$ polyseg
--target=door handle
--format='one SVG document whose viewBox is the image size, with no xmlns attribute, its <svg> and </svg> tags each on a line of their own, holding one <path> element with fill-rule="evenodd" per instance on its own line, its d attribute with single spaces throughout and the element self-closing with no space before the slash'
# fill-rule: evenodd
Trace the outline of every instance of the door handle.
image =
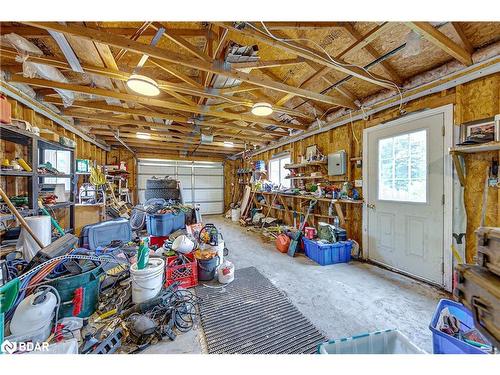
<svg viewBox="0 0 500 375">
<path fill-rule="evenodd" d="M 368 202 L 367 207 L 367 208 L 371 209 L 375 209 L 375 204 L 369 204 Z"/>
</svg>

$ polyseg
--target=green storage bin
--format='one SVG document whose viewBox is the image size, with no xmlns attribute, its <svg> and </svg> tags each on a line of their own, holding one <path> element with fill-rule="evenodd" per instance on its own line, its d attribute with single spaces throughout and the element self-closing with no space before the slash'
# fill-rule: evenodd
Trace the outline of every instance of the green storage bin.
<svg viewBox="0 0 500 375">
<path fill-rule="evenodd" d="M 74 306 L 73 301 L 75 290 L 83 286 L 83 299 L 81 312 L 75 316 L 83 318 L 88 317 L 96 311 L 98 303 L 100 284 L 102 280 L 104 272 L 100 265 L 95 268 L 81 274 L 62 278 L 53 281 L 48 284 L 57 289 L 61 297 L 62 303 L 59 309 L 59 316 L 60 318 L 73 316 L 73 310 Z"/>
</svg>

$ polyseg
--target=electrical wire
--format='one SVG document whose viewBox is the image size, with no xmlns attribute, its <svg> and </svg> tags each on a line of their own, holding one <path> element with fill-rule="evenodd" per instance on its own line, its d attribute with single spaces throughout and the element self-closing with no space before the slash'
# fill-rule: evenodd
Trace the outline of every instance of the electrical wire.
<svg viewBox="0 0 500 375">
<path fill-rule="evenodd" d="M 402 111 L 403 101 L 403 97 L 402 92 L 400 88 L 395 82 L 385 79 L 376 77 L 364 67 L 355 64 L 343 63 L 337 61 L 318 43 L 311 39 L 307 38 L 288 38 L 286 39 L 277 37 L 269 31 L 269 30 L 263 21 L 261 23 L 266 32 L 264 32 L 249 22 L 244 23 L 249 26 L 258 32 L 269 37 L 293 47 L 314 55 L 315 56 L 328 63 L 330 62 L 339 67 L 355 67 L 362 70 L 367 74 L 373 79 L 379 82 L 384 83 L 388 83 L 395 87 L 398 92 L 400 99 L 399 110 Z M 328 58 L 328 60 L 323 56 L 315 52 L 297 45 L 290 44 L 289 41 L 306 41 L 312 43 L 316 46 L 320 48 Z"/>
</svg>

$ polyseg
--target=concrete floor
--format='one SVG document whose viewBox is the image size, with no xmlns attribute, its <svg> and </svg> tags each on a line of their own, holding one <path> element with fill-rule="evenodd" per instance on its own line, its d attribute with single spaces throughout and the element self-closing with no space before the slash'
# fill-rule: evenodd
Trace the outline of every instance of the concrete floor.
<svg viewBox="0 0 500 375">
<path fill-rule="evenodd" d="M 235 264 L 236 269 L 254 266 L 280 289 L 285 292 L 296 307 L 330 338 L 340 338 L 382 329 L 397 328 L 419 347 L 432 354 L 432 339 L 428 326 L 438 300 L 449 297 L 446 293 L 426 284 L 372 265 L 354 261 L 348 264 L 321 266 L 304 256 L 290 257 L 275 250 L 274 243 L 268 243 L 262 240 L 260 234 L 248 230 L 220 216 L 205 216 L 203 221 L 213 223 L 222 231 L 229 253 L 228 259 Z M 149 348 L 145 353 L 204 353 L 202 333 L 196 326 L 191 332 L 181 335 L 173 342 L 162 342 Z"/>
</svg>

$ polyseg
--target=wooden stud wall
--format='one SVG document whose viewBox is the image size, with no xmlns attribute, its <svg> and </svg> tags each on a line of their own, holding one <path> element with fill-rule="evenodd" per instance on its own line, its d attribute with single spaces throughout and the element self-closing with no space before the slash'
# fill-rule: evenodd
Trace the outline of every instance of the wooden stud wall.
<svg viewBox="0 0 500 375">
<path fill-rule="evenodd" d="M 411 112 L 427 108 L 434 108 L 449 104 L 454 104 L 454 122 L 456 126 L 463 122 L 482 119 L 500 113 L 499 95 L 500 85 L 500 74 L 497 73 L 442 92 L 420 98 L 405 105 L 406 112 Z M 273 155 L 289 150 L 293 161 L 297 161 L 299 155 L 303 155 L 308 145 L 317 144 L 320 151 L 325 154 L 343 150 L 347 151 L 348 169 L 346 177 L 351 181 L 362 178 L 362 170 L 353 162 L 349 162 L 350 158 L 360 157 L 362 152 L 363 129 L 395 119 L 399 116 L 397 108 L 393 108 L 379 113 L 372 116 L 367 120 L 356 121 L 321 134 L 312 136 L 299 141 L 254 156 L 251 160 L 264 160 L 268 162 Z M 500 153 L 493 152 L 478 154 L 467 154 L 466 161 L 467 174 L 464 195 L 467 218 L 467 228 L 466 257 L 468 262 L 472 262 L 476 254 L 476 240 L 473 232 L 480 224 L 481 209 L 479 203 L 482 199 L 486 169 L 490 164 L 492 157 L 500 158 Z M 348 218 L 347 227 L 350 237 L 361 243 L 362 233 L 362 211 L 360 205 L 344 205 L 344 212 Z M 486 225 L 493 226 L 500 226 L 500 195 L 497 189 L 489 188 L 488 199 Z M 228 208 L 230 203 L 235 201 L 230 194 L 233 180 L 229 175 L 236 173 L 240 161 L 227 161 L 225 175 L 225 207 Z M 235 195 L 241 197 L 241 186 L 236 185 L 236 189 L 240 190 Z M 272 214 L 278 217 L 284 214 L 275 210 Z M 321 211 L 326 214 L 327 205 L 323 204 Z M 341 179 L 331 179 L 332 183 L 344 181 Z"/>
</svg>

